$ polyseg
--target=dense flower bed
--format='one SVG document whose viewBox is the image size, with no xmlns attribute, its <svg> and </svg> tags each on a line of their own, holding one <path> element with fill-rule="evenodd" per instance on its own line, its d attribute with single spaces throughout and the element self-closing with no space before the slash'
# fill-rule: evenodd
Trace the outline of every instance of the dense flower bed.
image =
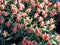
<svg viewBox="0 0 60 45">
<path fill-rule="evenodd" d="M 56 13 L 57 15 L 57 12 L 60 12 L 60 3 L 58 2 L 54 4 L 51 2 L 47 0 L 0 0 L 0 45 L 58 45 L 56 38 L 56 34 L 57 35 L 55 31 L 54 33 L 54 28 L 57 28 L 55 26 L 55 22 L 54 17 Z M 19 43 L 18 41 L 19 39 Z"/>
</svg>

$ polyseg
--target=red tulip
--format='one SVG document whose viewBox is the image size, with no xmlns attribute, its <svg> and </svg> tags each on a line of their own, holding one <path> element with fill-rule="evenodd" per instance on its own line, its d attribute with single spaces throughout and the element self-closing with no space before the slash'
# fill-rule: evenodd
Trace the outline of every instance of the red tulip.
<svg viewBox="0 0 60 45">
<path fill-rule="evenodd" d="M 32 42 L 30 41 L 29 40 L 27 45 L 32 45 Z"/>
<path fill-rule="evenodd" d="M 36 35 L 39 36 L 40 36 L 41 33 L 39 28 L 36 28 L 35 31 Z"/>
<path fill-rule="evenodd" d="M 31 34 L 33 32 L 33 28 L 31 27 L 29 27 L 28 30 Z"/>
<path fill-rule="evenodd" d="M 45 40 L 49 40 L 50 39 L 50 35 L 45 33 L 45 34 L 42 35 L 42 39 Z"/>
</svg>

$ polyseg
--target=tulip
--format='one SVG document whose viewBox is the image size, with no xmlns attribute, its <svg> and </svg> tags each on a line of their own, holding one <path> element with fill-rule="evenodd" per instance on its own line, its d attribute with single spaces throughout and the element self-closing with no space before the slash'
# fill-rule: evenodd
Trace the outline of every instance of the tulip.
<svg viewBox="0 0 60 45">
<path fill-rule="evenodd" d="M 5 21 L 4 20 L 3 18 L 0 18 L 0 22 L 1 24 Z"/>
<path fill-rule="evenodd" d="M 50 24 L 55 22 L 55 21 L 52 17 L 50 20 Z"/>
<path fill-rule="evenodd" d="M 1 6 L 0 4 L 0 7 L 3 11 L 5 9 L 5 5 L 3 3 Z"/>
<path fill-rule="evenodd" d="M 25 17 L 27 16 L 27 13 L 21 13 L 22 16 Z"/>
<path fill-rule="evenodd" d="M 49 40 L 50 39 L 50 35 L 45 33 L 45 34 L 42 35 L 42 39 L 45 40 Z"/>
<path fill-rule="evenodd" d="M 3 3 L 3 0 L 0 0 L 0 4 Z"/>
<path fill-rule="evenodd" d="M 32 45 L 32 42 L 30 41 L 29 40 L 27 45 Z"/>
<path fill-rule="evenodd" d="M 52 43 L 50 41 L 45 44 L 47 45 L 52 45 Z"/>
<path fill-rule="evenodd" d="M 39 13 L 42 11 L 38 8 L 37 8 L 36 13 L 40 14 Z"/>
<path fill-rule="evenodd" d="M 18 3 L 18 8 L 19 10 L 23 10 L 25 8 L 24 4 L 20 3 Z"/>
<path fill-rule="evenodd" d="M 49 27 L 49 30 L 53 30 L 55 27 L 54 23 L 53 25 L 52 23 Z"/>
<path fill-rule="evenodd" d="M 52 4 L 52 2 L 50 2 L 49 1 L 48 6 L 51 6 Z"/>
<path fill-rule="evenodd" d="M 6 24 L 6 27 L 9 28 L 11 24 L 11 22 L 9 20 Z"/>
<path fill-rule="evenodd" d="M 35 13 L 34 16 L 34 18 L 37 18 L 39 16 L 38 13 Z"/>
<path fill-rule="evenodd" d="M 3 14 L 5 16 L 7 16 L 8 13 L 4 11 Z"/>
<path fill-rule="evenodd" d="M 39 16 L 41 17 L 38 17 L 38 20 L 39 22 L 43 20 L 43 17 Z"/>
<path fill-rule="evenodd" d="M 31 27 L 28 28 L 29 33 L 32 33 L 33 32 L 33 28 Z"/>
<path fill-rule="evenodd" d="M 12 32 L 15 33 L 17 33 L 17 25 L 16 23 L 12 29 Z"/>
<path fill-rule="evenodd" d="M 50 23 L 49 19 L 48 21 L 46 21 L 45 25 L 46 23 L 46 25 L 50 24 Z"/>
<path fill-rule="evenodd" d="M 42 26 L 44 26 L 44 21 L 41 21 L 39 25 Z"/>
<path fill-rule="evenodd" d="M 33 41 L 32 40 L 32 45 L 37 45 L 37 42 Z"/>
<path fill-rule="evenodd" d="M 25 13 L 26 12 L 27 13 L 31 12 L 31 10 L 33 9 L 30 8 L 26 9 Z"/>
<path fill-rule="evenodd" d="M 36 35 L 39 36 L 40 36 L 41 33 L 39 28 L 36 28 L 35 31 Z"/>
<path fill-rule="evenodd" d="M 17 4 L 17 0 L 14 0 L 13 4 L 14 2 L 15 6 Z"/>
</svg>

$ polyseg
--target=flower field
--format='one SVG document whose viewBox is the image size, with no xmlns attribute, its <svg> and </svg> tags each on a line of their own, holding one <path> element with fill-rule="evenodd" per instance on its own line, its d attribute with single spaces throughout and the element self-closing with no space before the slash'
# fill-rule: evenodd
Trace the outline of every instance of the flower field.
<svg viewBox="0 0 60 45">
<path fill-rule="evenodd" d="M 60 35 L 57 34 L 56 31 L 54 31 L 56 28 L 56 24 L 55 26 L 56 23 L 55 16 L 59 11 L 60 13 L 60 2 L 56 2 L 54 3 L 49 0 L 0 0 L 0 45 L 60 45 Z"/>
</svg>

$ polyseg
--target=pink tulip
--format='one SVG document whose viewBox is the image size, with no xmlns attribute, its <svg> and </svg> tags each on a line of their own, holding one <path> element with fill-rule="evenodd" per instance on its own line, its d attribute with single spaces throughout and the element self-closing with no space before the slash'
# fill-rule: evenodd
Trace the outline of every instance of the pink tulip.
<svg viewBox="0 0 60 45">
<path fill-rule="evenodd" d="M 50 2 L 49 1 L 48 6 L 51 6 L 52 4 L 52 2 Z"/>
<path fill-rule="evenodd" d="M 5 5 L 3 3 L 1 6 L 0 4 L 0 7 L 3 11 L 5 9 Z"/>
<path fill-rule="evenodd" d="M 8 13 L 4 11 L 3 14 L 5 16 L 9 15 L 8 14 Z"/>
<path fill-rule="evenodd" d="M 5 21 L 4 20 L 3 18 L 0 18 L 0 22 L 1 24 Z"/>
<path fill-rule="evenodd" d="M 42 11 L 38 8 L 37 8 L 36 13 L 40 14 L 39 13 Z"/>
<path fill-rule="evenodd" d="M 18 8 L 13 8 L 12 11 L 12 13 L 16 14 L 18 10 L 16 9 Z"/>
<path fill-rule="evenodd" d="M 38 17 L 38 20 L 39 22 L 43 20 L 43 17 L 39 16 L 41 17 Z"/>
<path fill-rule="evenodd" d="M 9 20 L 6 24 L 6 27 L 9 28 L 11 24 L 11 22 Z"/>
<path fill-rule="evenodd" d="M 12 29 L 12 32 L 15 33 L 17 33 L 17 25 L 16 23 Z"/>
<path fill-rule="evenodd" d="M 41 21 L 39 25 L 42 26 L 44 26 L 44 21 Z"/>
<path fill-rule="evenodd" d="M 48 21 L 46 21 L 45 25 L 46 23 L 46 25 L 50 24 L 50 23 L 49 19 Z"/>
<path fill-rule="evenodd" d="M 34 16 L 34 18 L 37 18 L 39 16 L 38 13 L 35 13 Z"/>
<path fill-rule="evenodd" d="M 36 7 L 37 4 L 34 2 L 32 2 L 32 7 Z"/>
<path fill-rule="evenodd" d="M 0 0 L 0 3 L 3 3 L 3 0 Z"/>
<path fill-rule="evenodd" d="M 19 10 L 23 10 L 25 8 L 24 4 L 20 3 L 18 3 L 18 8 Z"/>
<path fill-rule="evenodd" d="M 50 24 L 55 22 L 54 18 L 51 18 L 50 20 Z"/>
<path fill-rule="evenodd" d="M 54 23 L 53 25 L 52 23 L 49 27 L 49 30 L 53 30 L 55 27 Z"/>
<path fill-rule="evenodd" d="M 27 16 L 27 13 L 21 13 L 22 16 L 25 17 Z"/>
<path fill-rule="evenodd" d="M 55 14 L 51 12 L 50 15 L 50 17 L 53 17 L 54 15 Z"/>
<path fill-rule="evenodd" d="M 19 23 L 18 22 L 17 26 L 20 30 L 21 29 L 24 27 Z"/>
<path fill-rule="evenodd" d="M 31 12 L 31 10 L 33 9 L 30 8 L 26 9 L 25 13 L 26 12 L 27 13 Z"/>
</svg>

